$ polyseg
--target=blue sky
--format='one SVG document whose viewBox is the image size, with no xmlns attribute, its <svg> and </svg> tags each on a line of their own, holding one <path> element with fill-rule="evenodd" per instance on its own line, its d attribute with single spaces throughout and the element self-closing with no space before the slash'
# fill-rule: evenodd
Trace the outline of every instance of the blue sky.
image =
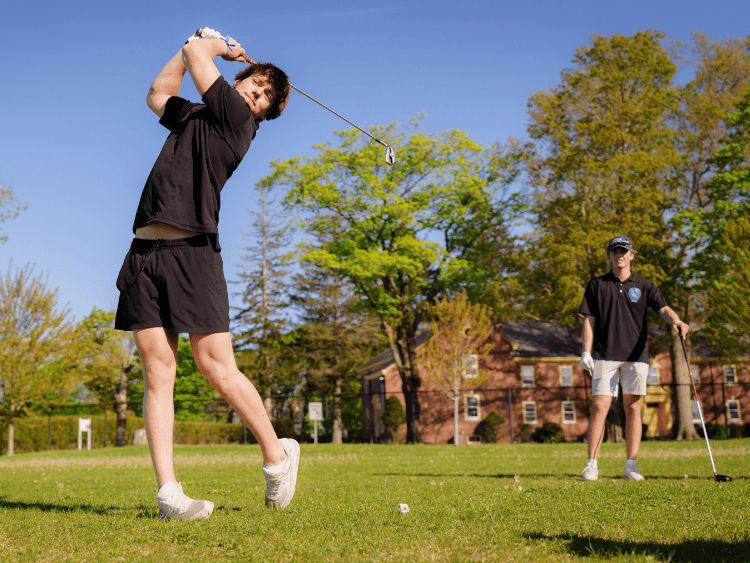
<svg viewBox="0 0 750 563">
<path fill-rule="evenodd" d="M 362 127 L 403 122 L 424 111 L 424 131 L 462 130 L 484 145 L 525 136 L 526 104 L 533 92 L 557 85 L 576 48 L 588 43 L 591 35 L 631 34 L 649 28 L 666 32 L 668 41 L 688 41 L 692 32 L 701 29 L 713 39 L 746 36 L 750 30 L 750 3 L 746 0 L 631 0 L 627 2 L 603 0 L 464 0 L 460 2 L 437 0 L 230 2 L 135 0 L 120 2 L 6 2 L 2 10 L 3 32 L 0 36 L 0 75 L 2 82 L 0 113 L 0 180 L 13 185 L 17 196 L 28 202 L 29 209 L 0 227 L 10 240 L 0 246 L 0 273 L 32 262 L 58 292 L 61 307 L 67 304 L 78 321 L 94 308 L 115 309 L 117 301 L 116 276 L 132 236 L 131 226 L 142 188 L 167 133 L 144 103 L 150 82 L 196 28 L 209 26 L 240 41 L 252 58 L 273 62 L 288 72 L 291 82 Z M 246 158 L 223 190 L 220 228 L 226 279 L 235 281 L 254 202 L 253 187 L 272 161 L 313 153 L 313 144 L 335 141 L 333 132 L 349 125 L 300 95 L 294 93 L 282 119 L 263 124 Z M 230 79 L 241 65 L 218 60 L 219 70 Z M 200 101 L 187 75 L 180 95 Z"/>
</svg>

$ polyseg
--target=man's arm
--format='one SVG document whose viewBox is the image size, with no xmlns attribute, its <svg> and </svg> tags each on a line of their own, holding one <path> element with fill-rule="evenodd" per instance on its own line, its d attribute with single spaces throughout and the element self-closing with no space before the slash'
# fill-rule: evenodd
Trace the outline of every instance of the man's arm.
<svg viewBox="0 0 750 563">
<path fill-rule="evenodd" d="M 593 329 L 592 324 L 594 317 L 586 315 L 583 321 L 583 352 L 591 352 L 593 345 Z"/>
<path fill-rule="evenodd" d="M 160 72 L 152 83 L 147 96 L 147 103 L 150 109 L 160 118 L 163 116 L 167 100 L 171 97 L 179 95 L 182 80 L 186 71 L 185 65 L 182 60 L 182 52 L 180 51 L 174 56 Z"/>
<path fill-rule="evenodd" d="M 688 333 L 690 326 L 680 320 L 678 315 L 669 307 L 667 306 L 661 308 L 658 312 L 667 323 L 671 325 L 676 332 L 684 339 Z"/>
<path fill-rule="evenodd" d="M 593 329 L 592 324 L 594 317 L 586 314 L 583 319 L 583 349 L 580 364 L 583 369 L 591 374 L 594 368 L 594 362 L 591 353 L 593 345 Z"/>
<path fill-rule="evenodd" d="M 221 74 L 213 61 L 214 57 L 221 56 L 224 60 L 250 63 L 254 61 L 246 56 L 243 48 L 231 38 L 227 38 L 230 44 L 229 51 L 227 43 L 221 39 L 203 39 L 190 41 L 184 45 L 181 51 L 181 62 L 190 74 L 196 88 L 201 96 L 209 89 Z"/>
</svg>

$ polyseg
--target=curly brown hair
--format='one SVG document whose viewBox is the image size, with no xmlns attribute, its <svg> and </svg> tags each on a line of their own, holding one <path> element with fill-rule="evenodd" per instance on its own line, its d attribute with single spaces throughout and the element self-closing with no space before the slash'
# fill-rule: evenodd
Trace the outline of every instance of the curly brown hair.
<svg viewBox="0 0 750 563">
<path fill-rule="evenodd" d="M 250 65 L 237 73 L 235 79 L 240 82 L 254 75 L 258 75 L 262 76 L 267 80 L 272 92 L 272 101 L 265 115 L 265 120 L 272 120 L 278 118 L 282 113 L 288 102 L 290 90 L 289 82 L 286 73 L 271 63 L 263 62 L 257 62 Z"/>
</svg>

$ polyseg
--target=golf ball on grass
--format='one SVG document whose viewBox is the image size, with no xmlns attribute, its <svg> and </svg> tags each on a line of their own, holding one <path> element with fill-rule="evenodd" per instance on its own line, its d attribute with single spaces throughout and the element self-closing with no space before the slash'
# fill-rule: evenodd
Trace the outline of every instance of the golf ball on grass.
<svg viewBox="0 0 750 563">
<path fill-rule="evenodd" d="M 397 507 L 397 512 L 401 514 L 408 514 L 410 511 L 408 504 L 404 503 L 399 503 Z"/>
</svg>

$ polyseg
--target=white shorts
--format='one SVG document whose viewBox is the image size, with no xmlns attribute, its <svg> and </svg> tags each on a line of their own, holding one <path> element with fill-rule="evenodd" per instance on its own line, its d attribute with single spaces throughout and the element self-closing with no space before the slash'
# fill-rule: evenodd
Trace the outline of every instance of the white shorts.
<svg viewBox="0 0 750 563">
<path fill-rule="evenodd" d="M 642 362 L 625 362 L 602 360 L 594 360 L 594 369 L 592 379 L 592 395 L 598 395 L 618 397 L 618 383 L 622 386 L 623 394 L 634 395 L 645 395 L 649 370 L 649 364 Z"/>
</svg>

